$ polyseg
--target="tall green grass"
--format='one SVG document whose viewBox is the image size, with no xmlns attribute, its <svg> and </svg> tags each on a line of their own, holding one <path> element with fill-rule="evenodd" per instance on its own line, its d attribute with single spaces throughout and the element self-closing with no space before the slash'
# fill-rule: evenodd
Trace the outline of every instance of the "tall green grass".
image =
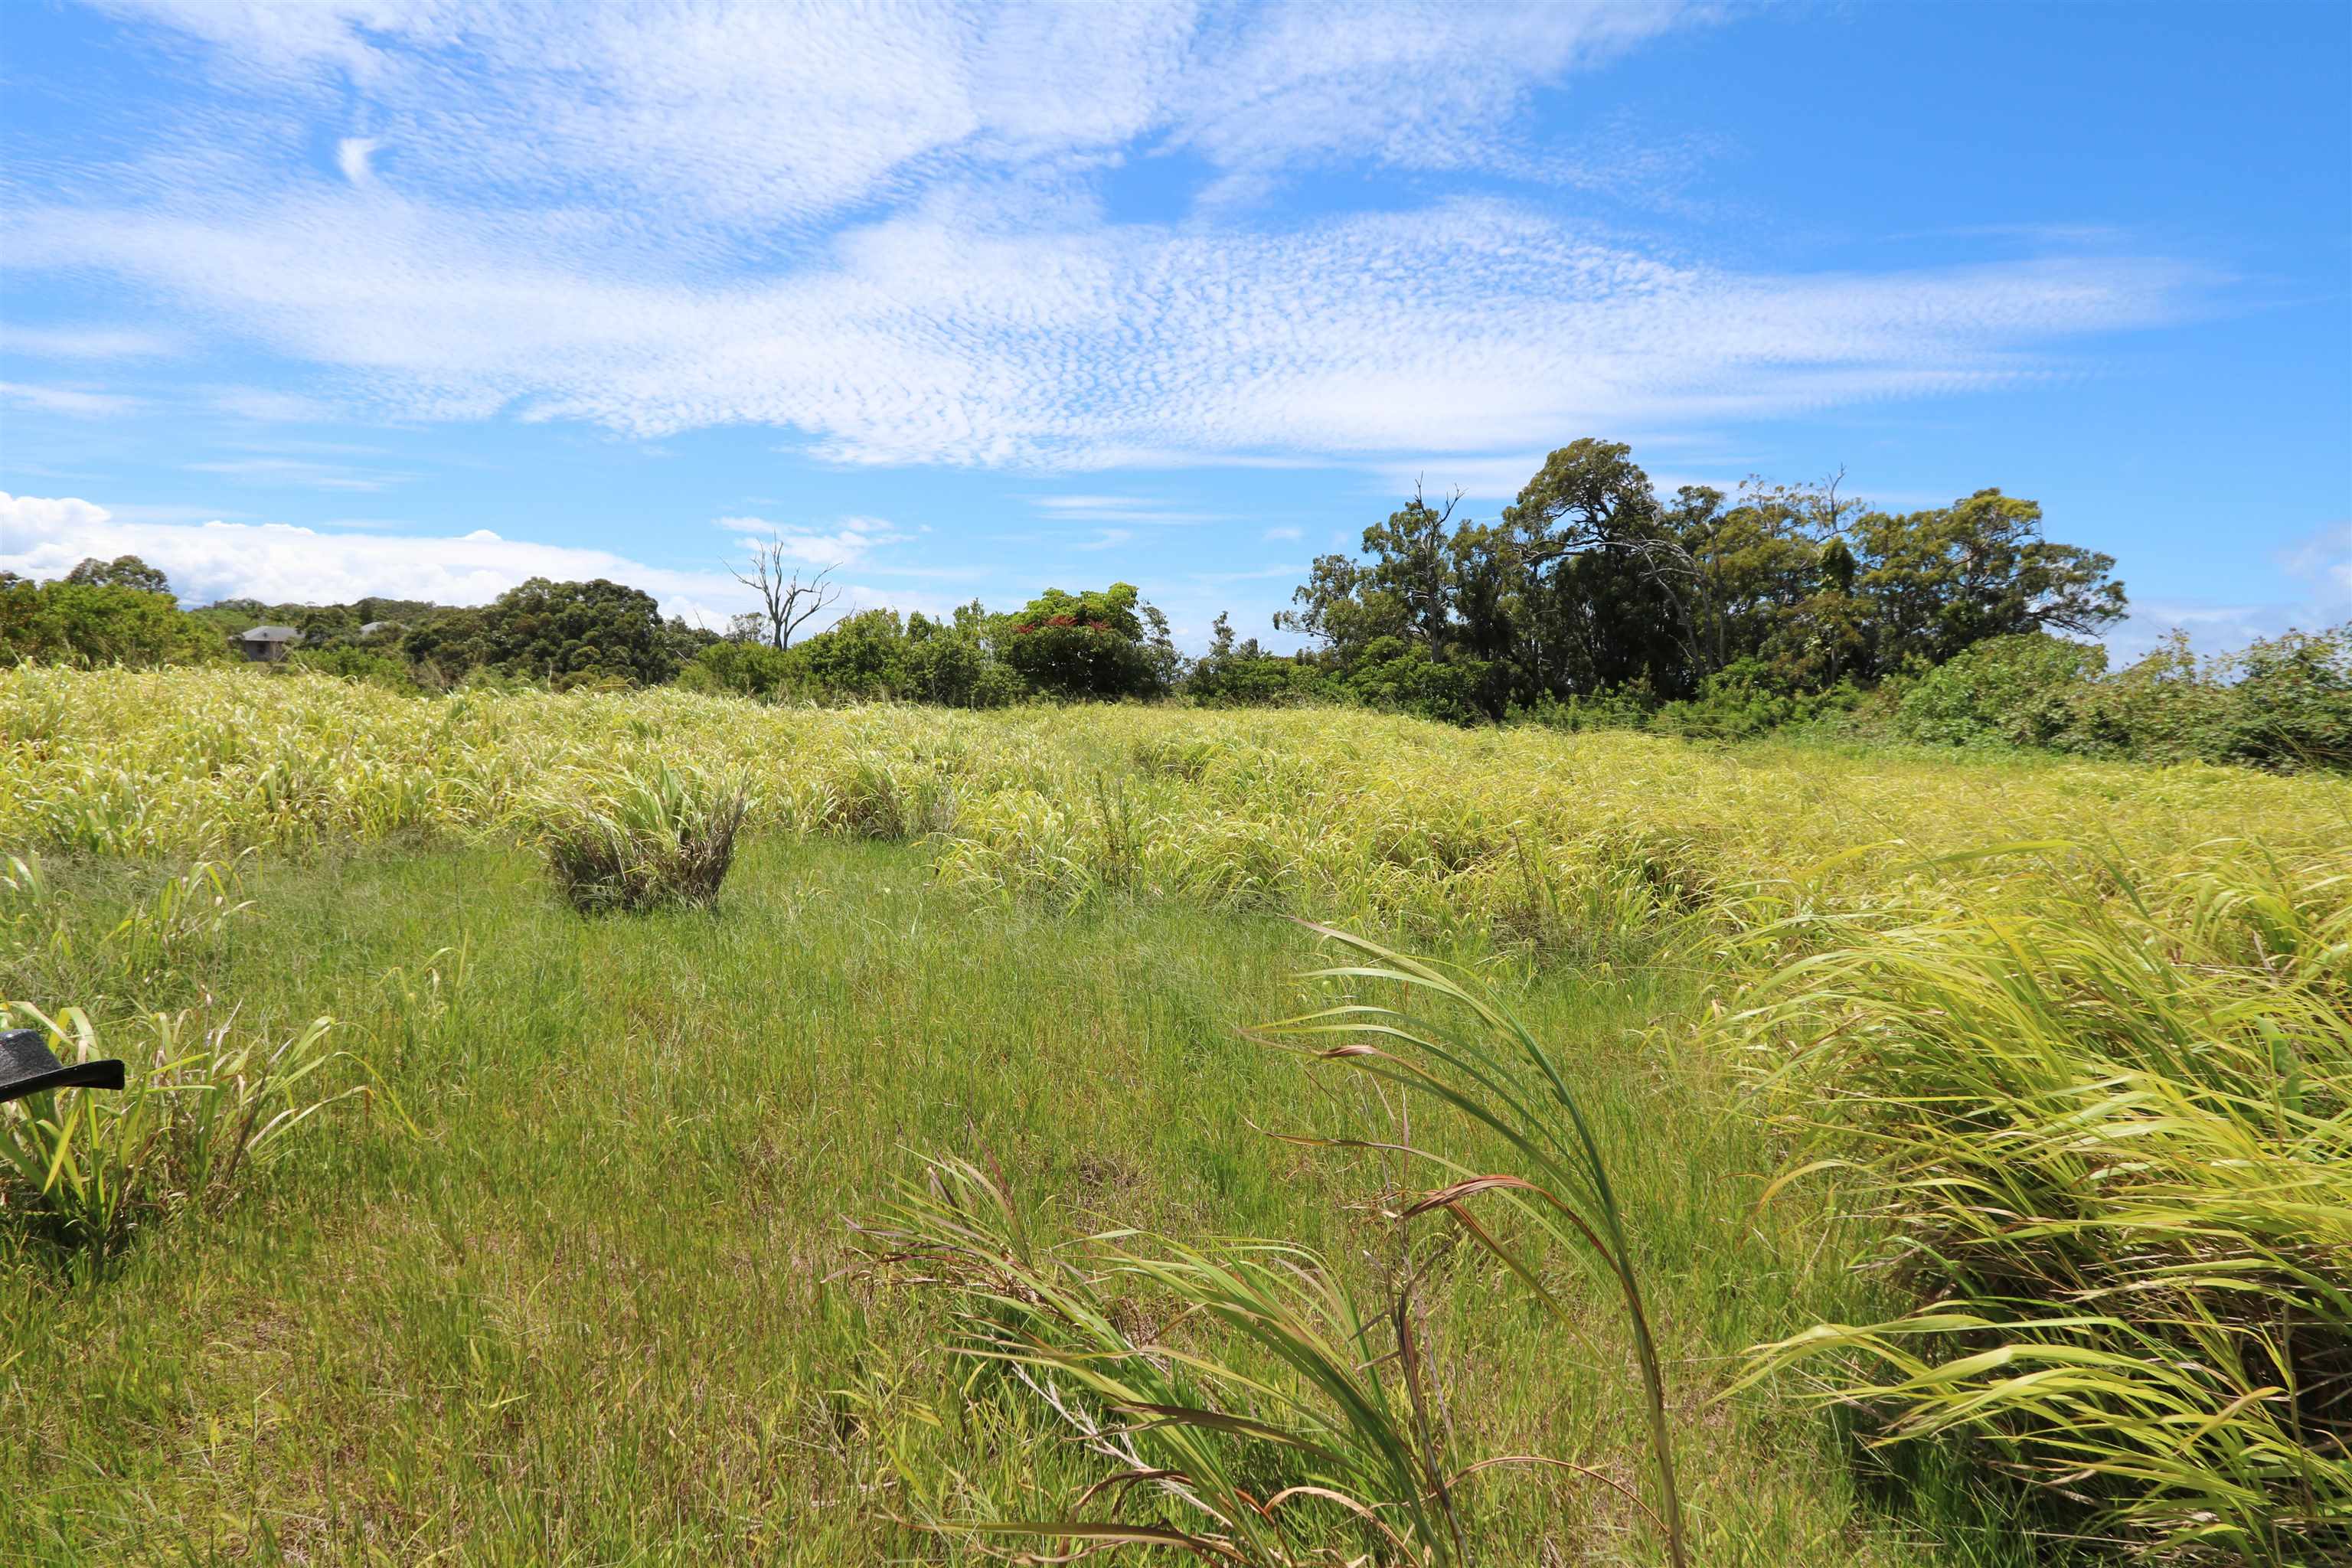
<svg viewBox="0 0 2352 1568">
<path fill-rule="evenodd" d="M 1368 1310 L 1307 1248 L 1286 1241 L 1233 1242 L 1213 1252 L 1165 1241 L 1141 1250 L 1131 1231 L 1105 1232 L 1072 1249 L 1040 1247 L 1006 1187 L 965 1161 L 931 1161 L 927 1190 L 908 1187 L 875 1236 L 894 1247 L 883 1260 L 957 1292 L 959 1347 L 969 1356 L 1011 1364 L 1023 1384 L 1114 1467 L 1078 1499 L 1159 1504 L 1153 1514 L 978 1521 L 984 1532 L 1163 1547 L 1269 1568 L 1381 1560 L 1446 1568 L 1478 1556 L 1479 1523 L 1455 1501 L 1464 1481 L 1496 1468 L 1549 1466 L 1626 1490 L 1601 1473 L 1550 1455 L 1504 1452 L 1461 1463 L 1414 1295 L 1421 1266 L 1409 1246 L 1394 1248 L 1382 1302 Z M 1552 1253 L 1591 1258 L 1612 1281 L 1631 1331 L 1657 1487 L 1653 1503 L 1624 1491 L 1658 1531 L 1674 1568 L 1689 1563 L 1664 1374 L 1623 1209 L 1579 1094 L 1559 1058 L 1480 986 L 1348 932 L 1313 927 L 1356 961 L 1309 971 L 1305 978 L 1349 992 L 1337 1005 L 1263 1026 L 1259 1035 L 1346 1066 L 1497 1138 L 1516 1169 L 1473 1167 L 1415 1137 L 1410 1109 L 1395 1107 L 1394 1125 L 1351 1138 L 1283 1134 L 1291 1142 L 1385 1152 L 1444 1172 L 1436 1188 L 1386 1194 L 1385 1219 L 1399 1229 L 1439 1211 L 1506 1267 L 1559 1328 L 1573 1330 L 1578 1314 L 1546 1279 Z M 1365 988 L 1422 995 L 1469 1016 L 1467 1030 L 1353 996 Z M 1162 1323 L 1141 1339 L 1109 1288 L 1119 1279 L 1150 1286 Z M 1171 1331 L 1200 1321 L 1255 1353 L 1266 1370 Z M 1513 1211 L 1516 1227 L 1474 1217 L 1479 1198 Z"/>
<path fill-rule="evenodd" d="M 187 1014 L 155 1014 L 142 1020 L 145 1049 L 134 1049 L 123 1090 L 49 1089 L 0 1107 L 0 1230 L 13 1250 L 35 1246 L 69 1271 L 87 1273 L 122 1250 L 142 1226 L 181 1209 L 216 1210 L 278 1154 L 290 1137 L 329 1105 L 369 1092 L 364 1083 L 325 1093 L 313 1082 L 341 1056 L 324 1046 L 332 1021 L 324 1017 L 276 1044 L 237 1030 L 232 1020 L 197 1036 Z M 22 1003 L 0 1005 L 0 1027 L 15 1026 L 19 1011 L 48 1031 L 62 1059 L 79 1062 L 103 1055 L 97 1029 L 81 1009 L 68 1009 L 55 1018 Z"/>
<path fill-rule="evenodd" d="M 674 764 L 663 760 L 604 781 L 579 780 L 543 797 L 541 839 L 554 880 L 565 899 L 583 913 L 637 911 L 670 905 L 707 906 L 715 901 L 733 858 L 736 839 L 750 804 L 743 787 L 718 781 L 692 763 Z"/>
<path fill-rule="evenodd" d="M 1401 1222 L 1440 1211 L 1505 1265 L 1556 1323 L 1568 1327 L 1577 1314 L 1543 1279 L 1543 1249 L 1597 1261 L 1614 1285 L 1632 1333 L 1657 1482 L 1650 1515 L 1659 1525 L 1675 1568 L 1688 1563 L 1664 1366 L 1643 1298 L 1640 1267 L 1623 1206 L 1572 1078 L 1574 1073 L 1486 991 L 1431 963 L 1395 953 L 1365 938 L 1325 926 L 1310 928 L 1354 953 L 1355 961 L 1310 972 L 1311 979 L 1353 986 L 1394 987 L 1467 1014 L 1475 1026 L 1467 1031 L 1376 1002 L 1354 1000 L 1260 1028 L 1267 1038 L 1304 1042 L 1318 1059 L 1349 1068 L 1495 1135 L 1512 1156 L 1511 1169 L 1472 1166 L 1440 1150 L 1412 1141 L 1408 1121 L 1391 1140 L 1336 1140 L 1390 1150 L 1439 1167 L 1449 1179 L 1411 1199 L 1397 1214 Z M 1482 1199 L 1512 1211 L 1537 1249 L 1473 1215 L 1474 1201 Z"/>
<path fill-rule="evenodd" d="M 1808 1149 L 1790 1176 L 1831 1179 L 1886 1223 L 1885 1264 L 1925 1300 L 1913 1313 L 1868 1325 L 1822 1324 L 1764 1348 L 1758 1374 L 1802 1366 L 1877 1424 L 1877 1441 L 1958 1440 L 2040 1494 L 2040 1530 L 2151 1560 L 2304 1565 L 2352 1556 L 2352 864 L 2341 854 L 2286 857 L 2242 845 L 2219 848 L 2210 868 L 2152 879 L 2118 864 L 2018 866 L 2019 898 L 1958 898 L 1949 910 L 1847 933 L 1843 943 L 1786 967 L 1736 1025 L 1761 1057 L 1771 1114 Z"/>
</svg>

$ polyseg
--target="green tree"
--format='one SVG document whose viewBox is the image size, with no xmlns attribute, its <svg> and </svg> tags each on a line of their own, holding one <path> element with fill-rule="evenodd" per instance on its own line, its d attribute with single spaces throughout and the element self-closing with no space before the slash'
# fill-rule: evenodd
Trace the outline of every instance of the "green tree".
<svg viewBox="0 0 2352 1568">
<path fill-rule="evenodd" d="M 127 586 L 68 578 L 40 584 L 12 574 L 0 574 L 0 661 L 26 660 L 89 667 L 120 663 L 139 667 L 220 661 L 228 654 L 216 631 L 178 609 L 169 595 Z"/>
<path fill-rule="evenodd" d="M 63 581 L 79 585 L 120 587 L 173 598 L 165 573 L 134 555 L 123 554 L 108 563 L 86 557 L 70 571 Z"/>
<path fill-rule="evenodd" d="M 675 661 L 656 601 L 645 592 L 603 579 L 582 583 L 557 583 L 536 577 L 502 595 L 485 612 L 485 631 L 494 663 L 505 672 L 569 684 L 617 679 L 638 685 L 660 684 L 675 675 Z"/>
<path fill-rule="evenodd" d="M 1030 685 L 1045 694 L 1065 698 L 1112 698 L 1150 695 L 1161 689 L 1160 665 L 1148 641 L 1139 591 L 1131 584 L 1118 582 L 1105 589 L 1071 594 L 1051 587 L 1010 617 L 1004 642 L 1004 661 Z"/>
<path fill-rule="evenodd" d="M 2112 576 L 2115 561 L 2109 555 L 2044 540 L 2039 504 L 1987 488 L 1947 508 L 1902 515 L 1871 512 L 1855 523 L 1853 543 L 1859 564 L 1855 592 L 1868 602 L 1872 661 L 1876 672 L 1893 671 L 1912 661 L 1940 665 L 1979 640 L 2042 631 L 2094 635 L 2126 614 L 2125 586 Z"/>
</svg>

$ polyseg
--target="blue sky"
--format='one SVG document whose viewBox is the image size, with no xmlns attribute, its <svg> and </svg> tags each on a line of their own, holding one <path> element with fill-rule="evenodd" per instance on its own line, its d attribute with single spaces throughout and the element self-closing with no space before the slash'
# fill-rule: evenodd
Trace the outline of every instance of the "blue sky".
<svg viewBox="0 0 2352 1568">
<path fill-rule="evenodd" d="M 1133 580 L 1197 647 L 1217 610 L 1260 633 L 1317 552 L 1346 547 L 1423 479 L 1491 515 L 1552 447 L 1586 434 L 1626 440 L 1661 485 L 1846 473 L 1849 491 L 1906 509 L 1994 484 L 2043 501 L 2052 536 L 2114 552 L 2137 610 L 2125 647 L 2184 624 L 2208 647 L 2352 616 L 2352 6 L 2314 5 L 901 6 L 460 5 L 439 0 L 0 0 L 0 567 L 52 575 L 84 554 L 134 551 L 169 569 L 185 596 L 333 600 L 370 592 L 477 603 L 529 574 L 617 576 L 716 625 L 744 598 L 719 567 L 745 533 L 780 532 L 810 567 L 836 563 L 856 603 L 926 608 Z"/>
</svg>

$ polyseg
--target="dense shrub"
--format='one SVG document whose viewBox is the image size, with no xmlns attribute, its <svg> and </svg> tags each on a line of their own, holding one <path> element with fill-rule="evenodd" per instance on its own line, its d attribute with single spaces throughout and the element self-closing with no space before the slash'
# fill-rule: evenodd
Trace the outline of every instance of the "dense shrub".
<svg viewBox="0 0 2352 1568">
<path fill-rule="evenodd" d="M 397 657 L 351 644 L 339 644 L 320 648 L 299 648 L 285 660 L 288 668 L 349 679 L 364 680 L 400 690 L 418 690 L 408 664 Z"/>
<path fill-rule="evenodd" d="M 706 906 L 714 902 L 731 863 L 736 837 L 750 803 L 742 786 L 719 783 L 697 767 L 660 764 L 628 773 L 577 798 L 548 802 L 543 840 L 553 877 L 565 898 L 583 913 L 640 911 L 669 905 Z"/>
<path fill-rule="evenodd" d="M 137 667 L 220 662 L 230 657 L 226 645 L 215 631 L 180 610 L 169 594 L 108 582 L 61 580 L 42 584 L 0 573 L 0 662 L 24 660 L 89 667 L 119 663 Z"/>
<path fill-rule="evenodd" d="M 700 650 L 680 671 L 677 683 L 687 690 L 755 698 L 775 697 L 791 684 L 793 672 L 802 665 L 792 654 L 758 642 L 730 640 L 715 643 Z"/>
<path fill-rule="evenodd" d="M 2040 636 L 2005 637 L 1980 644 L 1906 685 L 1897 705 L 1892 728 L 1902 738 L 1933 743 L 2033 746 L 2078 754 L 2289 766 L 2352 767 L 2352 624 L 2311 635 L 2292 631 L 2231 654 L 2200 660 L 2179 634 L 2123 671 L 2106 674 L 2105 649 Z"/>
<path fill-rule="evenodd" d="M 1492 668 L 1484 661 L 1466 659 L 1442 661 L 1432 657 L 1427 647 L 1395 637 L 1381 637 L 1368 645 L 1360 662 L 1338 683 L 1339 690 L 1367 705 L 1455 723 L 1473 724 L 1488 715 L 1484 697 Z"/>
<path fill-rule="evenodd" d="M 2074 700 L 2087 684 L 2105 672 L 2105 649 L 2038 633 L 1994 638 L 1978 643 L 1908 686 L 1896 707 L 1893 728 L 1901 738 L 1929 743 L 2050 745 L 2075 729 Z"/>
</svg>

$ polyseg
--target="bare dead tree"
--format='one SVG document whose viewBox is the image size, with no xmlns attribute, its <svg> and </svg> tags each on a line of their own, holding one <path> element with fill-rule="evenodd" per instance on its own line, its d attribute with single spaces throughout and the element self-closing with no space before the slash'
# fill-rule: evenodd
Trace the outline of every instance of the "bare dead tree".
<svg viewBox="0 0 2352 1568">
<path fill-rule="evenodd" d="M 825 580 L 835 568 L 824 566 L 803 584 L 797 566 L 789 564 L 787 544 L 779 537 L 751 545 L 752 555 L 747 568 L 729 567 L 737 580 L 760 594 L 763 606 L 760 614 L 768 625 L 770 645 L 780 651 L 788 647 L 793 631 L 838 600 L 841 589 Z"/>
</svg>

